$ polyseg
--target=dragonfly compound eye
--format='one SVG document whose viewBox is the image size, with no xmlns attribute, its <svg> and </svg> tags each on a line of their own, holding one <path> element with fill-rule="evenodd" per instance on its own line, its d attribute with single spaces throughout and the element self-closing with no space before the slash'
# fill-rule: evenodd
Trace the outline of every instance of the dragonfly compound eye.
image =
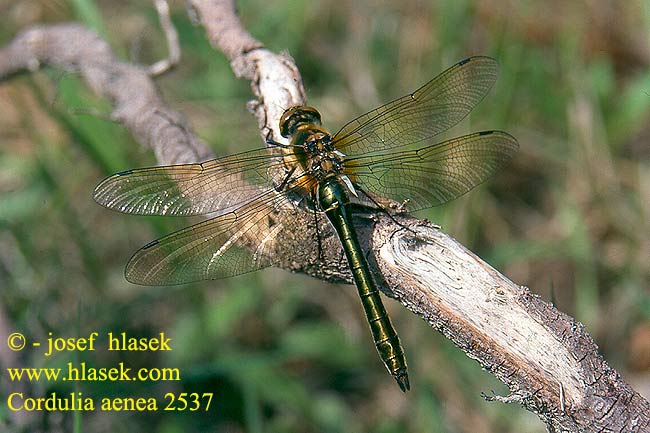
<svg viewBox="0 0 650 433">
<path fill-rule="evenodd" d="M 293 136 L 298 128 L 302 125 L 314 124 L 320 126 L 321 124 L 321 115 L 315 108 L 307 106 L 297 106 L 286 109 L 280 120 L 280 131 L 282 136 L 286 138 Z"/>
</svg>

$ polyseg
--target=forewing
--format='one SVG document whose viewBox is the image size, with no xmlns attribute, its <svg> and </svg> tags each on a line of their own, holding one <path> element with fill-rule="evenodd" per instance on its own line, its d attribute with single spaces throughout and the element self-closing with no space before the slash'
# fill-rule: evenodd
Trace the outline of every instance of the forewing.
<svg viewBox="0 0 650 433">
<path fill-rule="evenodd" d="M 375 152 L 345 160 L 345 168 L 361 189 L 373 195 L 390 198 L 398 202 L 407 202 L 407 208 L 411 211 L 439 205 L 461 196 L 496 173 L 499 168 L 512 157 L 518 148 L 518 144 L 515 138 L 503 131 L 487 131 L 467 135 L 415 150 L 387 153 Z"/>
<path fill-rule="evenodd" d="M 95 188 L 94 199 L 105 207 L 125 213 L 143 215 L 176 215 L 181 216 L 200 215 L 218 211 L 227 212 L 259 195 L 261 191 L 260 185 L 268 187 L 271 182 L 267 172 L 283 162 L 281 156 L 275 155 L 267 149 L 254 150 L 200 163 L 146 168 L 130 170 L 116 174 L 105 179 Z"/>
<path fill-rule="evenodd" d="M 361 116 L 345 125 L 334 137 L 334 146 L 347 155 L 354 156 L 383 149 L 387 149 L 416 143 L 431 137 L 448 129 L 462 120 L 487 93 L 497 78 L 497 62 L 489 57 L 478 56 L 463 60 L 445 71 L 419 89 L 412 93 L 382 106 Z"/>
</svg>

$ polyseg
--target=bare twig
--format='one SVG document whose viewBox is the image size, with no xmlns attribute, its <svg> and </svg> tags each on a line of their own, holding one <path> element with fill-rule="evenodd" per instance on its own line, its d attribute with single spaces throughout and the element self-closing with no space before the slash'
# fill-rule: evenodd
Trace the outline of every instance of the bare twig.
<svg viewBox="0 0 650 433">
<path fill-rule="evenodd" d="M 166 72 L 177 64 L 180 60 L 181 53 L 177 31 L 172 22 L 170 16 L 169 6 L 166 0 L 154 0 L 154 4 L 158 13 L 163 31 L 167 42 L 169 53 L 167 58 L 160 60 L 149 66 L 148 70 L 149 74 L 155 77 L 160 75 Z"/>
<path fill-rule="evenodd" d="M 221 0 L 192 0 L 191 3 L 206 31 L 211 44 L 226 55 L 236 76 L 250 81 L 252 90 L 257 99 L 249 104 L 257 119 L 262 139 L 270 138 L 282 140 L 278 129 L 280 117 L 285 109 L 293 106 L 305 104 L 306 98 L 300 74 L 293 60 L 287 53 L 278 55 L 263 48 L 263 44 L 252 37 L 242 26 L 236 14 L 233 2 Z"/>
<path fill-rule="evenodd" d="M 184 116 L 166 105 L 145 68 L 117 60 L 106 42 L 93 32 L 76 23 L 48 26 L 35 26 L 23 31 L 7 46 L 0 50 L 0 79 L 25 69 L 34 70 L 44 63 L 70 72 L 79 73 L 94 91 L 110 100 L 114 107 L 111 117 L 126 126 L 140 143 L 152 148 L 159 163 L 170 164 L 206 160 L 212 155 L 207 146 L 193 134 Z"/>
<path fill-rule="evenodd" d="M 516 285 L 464 247 L 429 223 L 408 217 L 399 217 L 399 225 L 391 218 L 378 216 L 374 224 L 367 221 L 359 224 L 360 236 L 385 281 L 388 293 L 451 340 L 509 387 L 511 395 L 494 399 L 520 403 L 540 416 L 551 430 L 589 432 L 612 431 L 641 432 L 650 430 L 650 405 L 609 367 L 598 353 L 597 347 L 582 325 L 530 292 L 528 288 Z M 24 69 L 33 69 L 42 63 L 80 71 L 91 87 L 115 102 L 114 118 L 123 122 L 141 142 L 154 148 L 159 163 L 187 161 L 193 153 L 197 161 L 208 154 L 178 113 L 170 114 L 147 80 L 145 87 L 133 87 L 132 76 L 148 75 L 139 68 L 116 62 L 102 40 L 76 25 L 33 28 L 18 36 L 8 48 L 0 51 L 0 77 Z M 227 56 L 236 75 L 250 80 L 257 101 L 250 104 L 258 120 L 262 137 L 278 139 L 278 120 L 285 107 L 304 103 L 305 98 L 298 70 L 287 55 L 276 55 L 268 51 L 242 28 L 230 0 L 192 0 L 192 4 L 214 46 Z M 327 256 L 323 259 L 278 251 L 279 266 L 332 280 L 349 280 L 349 270 L 341 267 L 340 248 L 331 235 L 323 246 Z M 162 129 L 184 138 L 179 146 L 188 148 L 186 152 L 174 148 L 165 134 L 150 132 Z M 290 247 L 306 235 L 303 230 L 289 230 L 285 235 Z M 129 86 L 127 90 L 110 82 L 109 77 Z M 142 101 L 155 101 L 156 109 L 148 109 Z M 69 43 L 82 37 L 85 42 L 81 47 Z M 127 113 L 132 113 L 138 121 L 131 120 Z"/>
</svg>

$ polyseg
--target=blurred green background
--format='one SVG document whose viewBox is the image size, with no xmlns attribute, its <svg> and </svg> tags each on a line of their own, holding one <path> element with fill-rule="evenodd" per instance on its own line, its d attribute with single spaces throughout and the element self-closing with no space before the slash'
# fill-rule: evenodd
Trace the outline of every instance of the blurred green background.
<svg viewBox="0 0 650 433">
<path fill-rule="evenodd" d="M 50 431 L 119 432 L 543 432 L 542 422 L 518 406 L 484 402 L 480 392 L 505 394 L 507 389 L 426 324 L 393 301 L 385 301 L 405 347 L 413 390 L 404 396 L 377 357 L 354 289 L 271 269 L 231 279 L 169 288 L 147 288 L 131 285 L 123 279 L 123 267 L 132 253 L 150 240 L 188 224 L 183 220 L 126 216 L 108 211 L 92 202 L 92 187 L 107 174 L 156 162 L 151 154 L 138 145 L 121 127 L 106 120 L 111 106 L 91 93 L 76 75 L 48 68 L 0 82 L 0 325 L 4 332 L 21 331 L 31 339 L 124 331 L 143 338 L 165 331 L 172 339 L 172 353 L 65 353 L 48 360 L 31 349 L 15 354 L 0 347 L 0 425 L 4 431 Z M 418 214 L 434 221 L 514 281 L 527 286 L 585 324 L 611 366 L 647 398 L 650 392 L 650 5 L 647 1 L 431 1 L 281 1 L 241 0 L 237 8 L 246 27 L 272 51 L 289 50 L 302 72 L 310 104 L 318 107 L 331 131 L 358 114 L 414 89 L 454 63 L 473 54 L 491 55 L 500 62 L 500 78 L 495 88 L 453 135 L 481 129 L 504 129 L 517 137 L 522 148 L 510 165 L 488 183 L 449 205 Z M 183 112 L 218 156 L 262 146 L 255 122 L 244 106 L 252 96 L 247 82 L 235 80 L 226 59 L 207 44 L 202 28 L 193 26 L 181 2 L 172 2 L 173 20 L 181 36 L 182 64 L 157 81 L 169 104 Z M 79 20 L 104 35 L 122 59 L 150 64 L 167 54 L 154 7 L 148 1 L 0 1 L 0 44 L 4 45 L 29 24 Z M 163 396 L 165 392 L 215 392 L 210 412 L 175 412 L 9 413 L 5 395 L 18 389 L 35 396 L 76 391 L 91 397 Z M 133 367 L 179 367 L 183 381 L 164 383 L 8 383 L 4 366 L 62 366 L 72 359 L 103 368 L 122 361 Z"/>
</svg>

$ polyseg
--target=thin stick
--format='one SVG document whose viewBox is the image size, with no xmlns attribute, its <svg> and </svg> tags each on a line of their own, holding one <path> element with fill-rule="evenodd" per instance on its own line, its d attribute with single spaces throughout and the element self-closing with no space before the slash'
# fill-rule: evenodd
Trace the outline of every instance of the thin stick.
<svg viewBox="0 0 650 433">
<path fill-rule="evenodd" d="M 170 15 L 169 6 L 166 0 L 154 0 L 154 4 L 159 16 L 161 27 L 163 30 L 168 46 L 168 57 L 160 60 L 149 66 L 148 71 L 150 75 L 154 77 L 159 76 L 178 64 L 180 60 L 181 54 L 180 46 L 177 32 L 171 20 Z"/>
</svg>

